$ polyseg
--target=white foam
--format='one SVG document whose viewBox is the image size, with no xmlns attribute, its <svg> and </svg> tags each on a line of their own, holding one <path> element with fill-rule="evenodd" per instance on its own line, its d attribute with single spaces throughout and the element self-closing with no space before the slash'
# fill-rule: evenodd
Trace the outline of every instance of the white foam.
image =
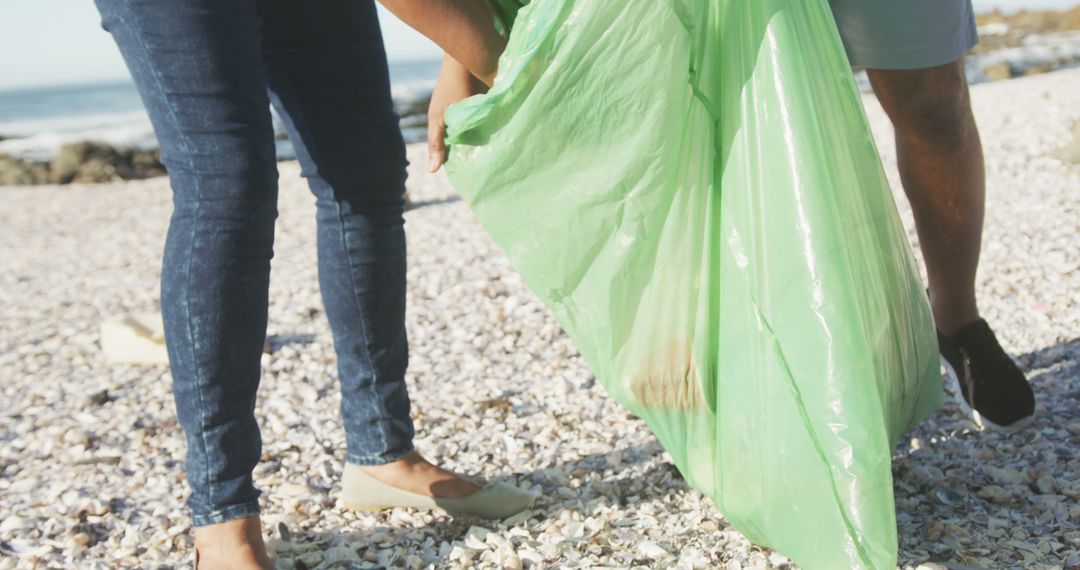
<svg viewBox="0 0 1080 570">
<path fill-rule="evenodd" d="M 0 153 L 36 160 L 49 160 L 63 144 L 86 140 L 93 140 L 107 143 L 117 147 L 132 147 L 143 148 L 156 146 L 156 141 L 149 118 L 143 110 L 120 113 L 74 116 L 16 121 L 0 123 L 0 135 L 11 138 L 0 142 Z"/>
<path fill-rule="evenodd" d="M 1001 49 L 982 55 L 970 58 L 970 63 L 975 71 L 974 81 L 985 81 L 982 70 L 990 66 L 1004 63 L 1014 69 L 1022 71 L 1035 66 L 1043 65 L 1057 67 L 1075 65 L 1080 62 L 1080 32 L 1031 35 L 1025 38 L 1021 46 Z"/>
<path fill-rule="evenodd" d="M 392 98 L 397 102 L 413 102 L 422 100 L 430 97 L 434 89 L 436 82 L 434 79 L 417 79 L 393 84 L 391 88 Z"/>
<path fill-rule="evenodd" d="M 86 140 L 102 142 L 121 148 L 153 148 L 157 144 L 148 115 L 142 110 L 117 113 L 82 115 L 0 122 L 0 136 L 9 138 L 0 141 L 0 153 L 32 160 L 49 160 L 65 144 Z M 429 97 L 434 87 L 434 80 L 414 80 L 393 85 L 393 98 L 399 103 L 409 103 L 424 100 Z M 283 131 L 280 119 L 275 115 L 275 131 Z"/>
<path fill-rule="evenodd" d="M 993 23 L 987 24 L 978 27 L 977 29 L 979 36 L 1004 35 L 1008 33 L 1010 29 L 1009 24 L 1002 22 L 997 22 Z"/>
</svg>

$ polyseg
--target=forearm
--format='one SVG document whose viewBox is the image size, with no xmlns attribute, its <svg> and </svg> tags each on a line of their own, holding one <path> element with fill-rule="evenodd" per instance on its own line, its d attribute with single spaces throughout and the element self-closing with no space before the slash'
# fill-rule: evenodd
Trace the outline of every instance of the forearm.
<svg viewBox="0 0 1080 570">
<path fill-rule="evenodd" d="M 446 53 L 487 85 L 492 84 L 497 68 L 498 57 L 505 47 L 506 41 L 497 31 L 494 24 L 494 15 L 485 0 L 379 0 L 383 5 L 403 21 L 438 44 Z"/>
</svg>

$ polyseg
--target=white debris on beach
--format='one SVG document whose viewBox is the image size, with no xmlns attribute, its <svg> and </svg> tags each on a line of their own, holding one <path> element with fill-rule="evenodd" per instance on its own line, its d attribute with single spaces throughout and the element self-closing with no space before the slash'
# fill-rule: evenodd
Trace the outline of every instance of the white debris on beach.
<svg viewBox="0 0 1080 570">
<path fill-rule="evenodd" d="M 414 206 L 408 213 L 410 381 L 419 449 L 444 466 L 490 478 L 506 478 L 542 494 L 533 511 L 501 523 L 461 520 L 415 510 L 363 515 L 344 511 L 336 499 L 344 449 L 334 355 L 316 281 L 313 202 L 294 163 L 282 163 L 281 203 L 271 296 L 269 344 L 258 408 L 265 444 L 255 480 L 264 492 L 264 521 L 278 568 L 793 568 L 785 556 L 750 545 L 702 495 L 687 487 L 647 428 L 606 396 L 557 324 L 524 284 L 442 177 L 426 175 L 424 147 L 412 146 L 409 189 Z M 159 261 L 171 204 L 166 179 L 103 185 L 0 189 L 0 550 L 0 568 L 183 568 L 191 563 L 191 533 L 184 502 L 183 439 L 175 419 L 167 367 L 106 364 L 98 336 L 102 321 L 114 315 L 157 311 Z M 1038 419 L 1030 429 L 1010 435 L 981 431 L 951 402 L 902 441 L 893 464 L 903 568 L 1066 568 L 1080 566 L 1080 268 L 1080 166 L 1051 157 L 1073 142 L 1073 125 L 1080 121 L 1080 69 L 976 86 L 972 94 L 988 157 L 988 214 L 979 287 L 983 312 L 1031 378 L 1039 398 Z M 892 137 L 880 108 L 868 97 L 867 108 L 899 198 Z M 915 244 L 909 209 L 901 198 L 898 205 Z"/>
</svg>

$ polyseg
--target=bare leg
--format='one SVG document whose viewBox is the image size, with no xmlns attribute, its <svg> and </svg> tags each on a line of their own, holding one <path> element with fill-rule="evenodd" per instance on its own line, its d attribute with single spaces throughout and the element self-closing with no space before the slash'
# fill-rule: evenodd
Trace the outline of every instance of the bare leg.
<svg viewBox="0 0 1080 570">
<path fill-rule="evenodd" d="M 975 282 L 981 244 L 985 194 L 985 169 L 981 142 L 971 108 L 963 60 L 939 67 L 915 70 L 870 70 L 868 74 L 875 93 L 894 125 L 899 169 L 903 186 L 912 208 L 928 275 L 933 312 L 937 328 L 948 336 L 979 318 L 975 292 Z"/>
</svg>

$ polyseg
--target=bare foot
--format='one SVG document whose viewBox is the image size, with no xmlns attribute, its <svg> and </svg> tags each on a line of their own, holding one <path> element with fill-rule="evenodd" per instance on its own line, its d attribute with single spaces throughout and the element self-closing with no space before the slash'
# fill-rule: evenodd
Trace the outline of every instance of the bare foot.
<svg viewBox="0 0 1080 570">
<path fill-rule="evenodd" d="M 275 570 L 269 557 L 263 540 L 260 520 L 258 516 L 252 516 L 221 523 L 195 528 L 196 570 L 236 569 L 241 570 Z"/>
<path fill-rule="evenodd" d="M 481 485 L 430 463 L 414 451 L 401 459 L 384 465 L 362 467 L 363 471 L 381 482 L 405 491 L 428 496 L 450 499 L 458 499 L 466 497 L 482 489 Z"/>
</svg>

